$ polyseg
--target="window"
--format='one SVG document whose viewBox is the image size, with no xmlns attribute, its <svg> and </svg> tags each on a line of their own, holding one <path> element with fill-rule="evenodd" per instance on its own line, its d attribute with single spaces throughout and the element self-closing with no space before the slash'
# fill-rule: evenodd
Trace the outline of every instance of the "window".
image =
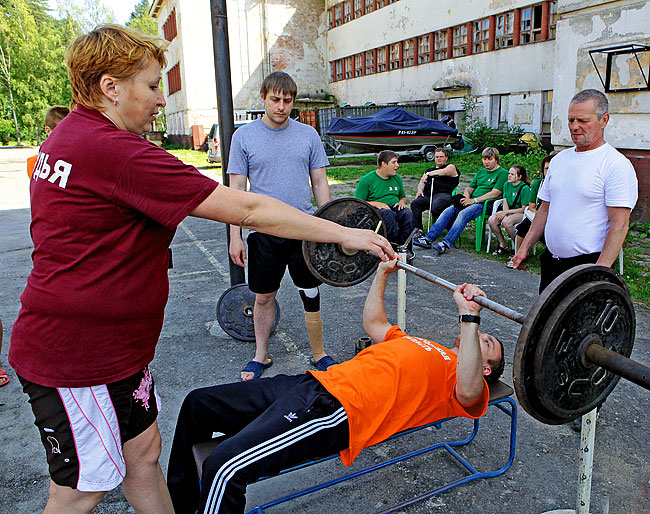
<svg viewBox="0 0 650 514">
<path fill-rule="evenodd" d="M 363 75 L 363 69 L 364 71 L 363 62 L 363 54 L 357 54 L 354 58 L 354 62 L 355 66 L 354 75 L 355 77 L 359 77 Z"/>
<path fill-rule="evenodd" d="M 534 42 L 541 41 L 542 19 L 542 4 L 538 4 L 533 6 L 521 9 L 521 27 L 520 44 L 526 44 Z"/>
<path fill-rule="evenodd" d="M 336 80 L 336 64 L 335 62 L 331 62 L 330 65 L 330 82 L 335 82 Z"/>
<path fill-rule="evenodd" d="M 496 16 L 495 46 L 496 49 L 512 46 L 514 41 L 513 40 L 514 14 L 513 11 Z"/>
<path fill-rule="evenodd" d="M 328 26 L 330 29 L 334 28 L 334 27 L 333 8 L 328 10 Z"/>
<path fill-rule="evenodd" d="M 414 46 L 413 40 L 407 40 L 403 42 L 403 67 L 407 67 L 415 65 Z"/>
<path fill-rule="evenodd" d="M 467 25 L 463 24 L 453 28 L 453 41 L 452 56 L 457 57 L 467 55 Z"/>
<path fill-rule="evenodd" d="M 167 79 L 169 94 L 171 95 L 178 91 L 180 91 L 182 86 L 181 83 L 180 66 L 177 62 L 167 73 Z"/>
<path fill-rule="evenodd" d="M 367 14 L 373 11 L 374 9 L 374 4 L 375 0 L 365 0 L 365 14 Z"/>
<path fill-rule="evenodd" d="M 365 73 L 366 75 L 373 74 L 375 71 L 374 67 L 375 63 L 375 54 L 374 50 L 370 50 L 365 52 Z"/>
<path fill-rule="evenodd" d="M 344 59 L 345 69 L 345 78 L 348 79 L 353 77 L 353 59 L 352 57 L 348 57 Z"/>
<path fill-rule="evenodd" d="M 341 3 L 340 3 L 335 6 L 334 11 L 334 26 L 336 27 L 341 25 L 342 23 L 341 14 L 342 16 L 342 7 Z"/>
<path fill-rule="evenodd" d="M 346 23 L 352 20 L 352 0 L 345 0 L 344 3 L 344 23 Z"/>
<path fill-rule="evenodd" d="M 376 0 L 375 3 L 375 8 L 376 10 L 381 8 L 385 6 L 386 4 L 386 0 Z"/>
<path fill-rule="evenodd" d="M 177 35 L 177 29 L 175 7 L 168 17 L 163 26 L 163 33 L 166 40 L 171 42 Z"/>
<path fill-rule="evenodd" d="M 557 11 L 557 0 L 550 2 L 550 14 L 549 18 L 548 39 L 555 39 L 556 35 Z"/>
<path fill-rule="evenodd" d="M 479 53 L 484 52 L 489 50 L 489 19 L 485 19 L 473 22 L 473 53 Z"/>
<path fill-rule="evenodd" d="M 418 63 L 421 64 L 425 63 L 430 62 L 430 34 L 418 37 Z"/>
<path fill-rule="evenodd" d="M 434 52 L 434 60 L 436 61 L 443 60 L 447 58 L 447 29 L 442 30 L 434 32 L 434 45 L 435 43 Z"/>
<path fill-rule="evenodd" d="M 340 59 L 336 61 L 336 80 L 338 81 L 343 79 L 343 60 Z"/>
<path fill-rule="evenodd" d="M 354 0 L 354 19 L 358 18 L 363 15 L 363 0 Z"/>
<path fill-rule="evenodd" d="M 386 47 L 380 47 L 382 48 L 377 49 L 377 70 L 378 72 L 382 72 L 386 70 L 387 69 L 386 62 Z"/>
<path fill-rule="evenodd" d="M 400 43 L 395 43 L 390 46 L 390 69 L 396 69 L 400 67 Z"/>
</svg>

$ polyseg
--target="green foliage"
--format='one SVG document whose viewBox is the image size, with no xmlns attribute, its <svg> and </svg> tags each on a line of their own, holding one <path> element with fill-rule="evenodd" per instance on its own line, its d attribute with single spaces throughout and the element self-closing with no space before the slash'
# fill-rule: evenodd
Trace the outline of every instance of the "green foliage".
<svg viewBox="0 0 650 514">
<path fill-rule="evenodd" d="M 5 119 L 0 119 L 0 143 L 6 145 L 12 138 L 15 132 L 14 126 L 11 120 Z"/>
<path fill-rule="evenodd" d="M 461 116 L 462 125 L 465 129 L 473 124 L 475 116 L 475 112 L 477 108 L 478 104 L 478 99 L 469 93 L 464 96 L 462 103 L 463 113 Z"/>
<path fill-rule="evenodd" d="M 489 126 L 486 121 L 479 119 L 472 122 L 466 126 L 464 136 L 471 140 L 472 144 L 480 151 L 489 146 L 497 148 L 500 153 L 506 153 L 510 150 L 510 145 L 517 142 L 524 131 L 520 126 L 504 126 L 497 129 Z"/>
<path fill-rule="evenodd" d="M 62 18 L 68 18 L 74 20 L 78 26 L 79 34 L 90 32 L 98 25 L 102 24 L 115 22 L 115 15 L 112 9 L 105 6 L 101 0 L 84 0 L 83 5 L 79 5 L 75 0 L 57 0 L 57 10 Z"/>
<path fill-rule="evenodd" d="M 11 120 L 17 122 L 19 131 L 13 130 L 12 137 L 20 143 L 23 138 L 36 139 L 37 130 L 43 126 L 45 112 L 51 105 L 69 105 L 71 95 L 64 60 L 65 49 L 78 32 L 78 26 L 70 19 L 59 21 L 50 16 L 43 0 L 12 0 L 12 2 L 0 2 L 0 104 L 3 108 L 0 112 L 0 120 Z"/>
<path fill-rule="evenodd" d="M 141 0 L 134 8 L 134 10 L 131 14 L 130 18 L 126 25 L 144 34 L 154 36 L 158 35 L 158 26 L 156 21 L 148 15 L 149 9 L 152 3 L 148 0 Z"/>
</svg>

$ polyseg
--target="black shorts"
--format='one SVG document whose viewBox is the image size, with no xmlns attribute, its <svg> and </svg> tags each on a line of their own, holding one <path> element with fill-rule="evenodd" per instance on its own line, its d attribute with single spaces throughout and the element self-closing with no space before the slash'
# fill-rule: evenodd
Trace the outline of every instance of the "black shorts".
<svg viewBox="0 0 650 514">
<path fill-rule="evenodd" d="M 272 293 L 278 290 L 287 267 L 293 282 L 298 288 L 307 289 L 318 287 L 322 283 L 311 273 L 304 260 L 302 252 L 302 241 L 283 238 L 255 232 L 250 234 L 247 239 L 248 249 L 248 281 L 250 290 L 255 293 L 262 294 Z"/>
<path fill-rule="evenodd" d="M 126 473 L 126 466 L 123 455 L 123 444 L 143 432 L 155 422 L 159 411 L 159 401 L 151 373 L 146 367 L 136 374 L 116 382 L 89 387 L 65 388 L 55 388 L 38 385 L 19 376 L 24 391 L 28 396 L 47 456 L 50 476 L 56 484 L 88 492 L 108 491 L 118 486 L 123 480 Z"/>
</svg>

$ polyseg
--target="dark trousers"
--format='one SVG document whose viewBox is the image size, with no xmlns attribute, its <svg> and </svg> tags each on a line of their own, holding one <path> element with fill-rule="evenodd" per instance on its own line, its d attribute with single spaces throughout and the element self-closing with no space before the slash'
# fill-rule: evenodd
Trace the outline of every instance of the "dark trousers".
<svg viewBox="0 0 650 514">
<path fill-rule="evenodd" d="M 400 210 L 395 207 L 388 209 L 379 209 L 386 231 L 388 241 L 400 245 L 404 243 L 413 230 L 413 213 L 410 208 L 406 207 Z"/>
<path fill-rule="evenodd" d="M 423 230 L 423 224 L 422 213 L 427 210 L 429 210 L 429 204 L 431 201 L 431 218 L 434 222 L 445 208 L 452 204 L 452 202 L 450 193 L 440 192 L 442 193 L 434 193 L 433 197 L 425 196 L 420 196 L 416 198 L 411 202 L 410 207 L 413 213 L 414 227 Z"/>
<path fill-rule="evenodd" d="M 568 258 L 555 258 L 547 248 L 540 257 L 541 276 L 539 288 L 540 295 L 548 285 L 556 278 L 564 272 L 578 265 L 590 263 L 595 264 L 600 256 L 600 252 L 575 256 Z"/>
<path fill-rule="evenodd" d="M 198 508 L 198 513 L 244 513 L 246 486 L 262 477 L 276 475 L 282 470 L 310 460 L 334 454 L 349 446 L 349 432 L 346 413 L 340 403 L 310 374 L 295 376 L 279 375 L 275 377 L 210 387 L 194 390 L 185 399 L 180 411 L 171 451 L 168 472 L 168 485 L 176 514 L 194 514 Z M 225 434 L 224 439 L 204 462 L 199 493 L 199 480 L 191 449 L 195 443 L 210 440 L 214 431 Z"/>
</svg>

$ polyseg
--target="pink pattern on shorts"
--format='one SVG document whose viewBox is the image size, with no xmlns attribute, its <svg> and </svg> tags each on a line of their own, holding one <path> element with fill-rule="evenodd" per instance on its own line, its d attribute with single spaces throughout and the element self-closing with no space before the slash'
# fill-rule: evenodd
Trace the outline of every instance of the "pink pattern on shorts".
<svg viewBox="0 0 650 514">
<path fill-rule="evenodd" d="M 134 399 L 142 401 L 145 410 L 149 411 L 149 401 L 151 394 L 151 390 L 153 382 L 150 370 L 147 367 L 144 371 L 144 375 L 138 388 L 133 394 Z"/>
</svg>

